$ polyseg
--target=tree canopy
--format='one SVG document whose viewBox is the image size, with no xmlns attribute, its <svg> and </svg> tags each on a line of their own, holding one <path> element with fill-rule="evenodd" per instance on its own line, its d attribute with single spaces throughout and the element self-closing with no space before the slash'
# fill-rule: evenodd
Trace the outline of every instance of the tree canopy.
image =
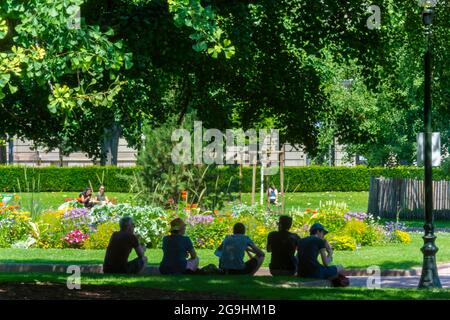
<svg viewBox="0 0 450 320">
<path fill-rule="evenodd" d="M 319 156 L 325 152 L 333 137 L 346 146 L 349 153 L 365 155 L 371 164 L 412 163 L 415 153 L 415 135 L 422 130 L 423 71 L 421 59 L 425 47 L 419 7 L 415 3 L 405 0 L 380 0 L 377 4 L 381 10 L 381 27 L 377 29 L 368 28 L 367 21 L 371 15 L 365 0 L 324 1 L 288 0 L 228 0 L 56 0 L 32 1 L 6 0 L 0 4 L 0 110 L 0 135 L 7 133 L 29 138 L 49 148 L 61 148 L 66 152 L 80 150 L 99 157 L 102 141 L 117 124 L 131 146 L 140 148 L 145 125 L 157 126 L 176 115 L 181 125 L 183 117 L 193 109 L 206 126 L 220 129 L 238 127 L 245 129 L 271 126 L 281 129 L 281 140 L 303 145 L 310 154 Z M 448 149 L 449 127 L 448 110 L 450 106 L 448 66 L 450 10 L 448 1 L 440 1 L 437 6 L 432 43 L 434 60 L 434 129 L 442 132 L 444 149 Z M 81 28 L 68 28 L 67 23 L 76 13 L 77 6 L 81 7 Z M 345 79 L 353 79 L 350 88 L 342 86 Z"/>
</svg>

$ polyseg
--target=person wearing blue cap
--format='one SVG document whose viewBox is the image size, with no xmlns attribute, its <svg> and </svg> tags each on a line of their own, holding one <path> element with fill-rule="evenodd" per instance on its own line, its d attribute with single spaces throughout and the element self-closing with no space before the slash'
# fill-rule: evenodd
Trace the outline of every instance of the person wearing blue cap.
<svg viewBox="0 0 450 320">
<path fill-rule="evenodd" d="M 315 223 L 310 228 L 310 236 L 300 239 L 298 246 L 298 259 L 299 263 L 298 268 L 298 276 L 302 277 L 311 278 L 327 279 L 332 281 L 343 276 L 343 270 L 342 266 L 335 266 L 331 265 L 333 258 L 333 251 L 331 247 L 324 237 L 328 232 L 321 223 Z M 322 264 L 319 263 L 318 258 L 319 254 L 321 256 Z"/>
</svg>

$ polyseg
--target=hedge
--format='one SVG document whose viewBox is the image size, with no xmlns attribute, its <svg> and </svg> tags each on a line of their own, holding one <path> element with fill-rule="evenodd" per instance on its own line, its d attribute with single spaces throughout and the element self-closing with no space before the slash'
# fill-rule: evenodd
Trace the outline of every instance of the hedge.
<svg viewBox="0 0 450 320">
<path fill-rule="evenodd" d="M 306 166 L 308 167 L 285 167 L 284 171 L 285 181 L 285 192 L 313 192 L 336 191 L 348 192 L 355 191 L 368 191 L 370 183 L 370 176 L 376 176 L 423 179 L 423 168 L 413 167 L 396 167 L 392 168 L 376 167 L 370 168 L 365 166 L 345 167 Z M 251 192 L 252 172 L 252 168 L 246 167 L 243 170 L 242 192 Z M 227 183 L 231 176 L 234 175 L 234 180 L 232 184 L 234 192 L 238 190 L 238 168 L 232 170 L 224 170 L 223 175 L 222 183 Z M 434 169 L 433 176 L 435 180 L 448 180 L 450 176 L 445 174 L 439 169 Z M 279 190 L 279 174 L 271 176 L 267 176 L 265 183 L 274 183 Z M 258 168 L 256 180 L 256 189 L 259 190 L 260 178 L 260 173 Z"/>
<path fill-rule="evenodd" d="M 26 192 L 36 191 L 49 192 L 75 191 L 79 192 L 91 184 L 96 189 L 102 182 L 109 192 L 128 192 L 130 183 L 126 177 L 133 177 L 134 173 L 139 174 L 140 168 L 136 167 L 103 167 L 97 166 L 75 167 L 34 167 L 12 166 L 0 166 L 0 190 L 4 192 L 15 192 L 19 191 Z"/>
<path fill-rule="evenodd" d="M 128 192 L 130 188 L 130 181 L 134 174 L 138 175 L 141 169 L 140 167 L 102 167 L 98 166 L 78 167 L 38 167 L 0 166 L 0 191 L 9 192 L 19 191 L 19 183 L 22 192 L 31 191 L 34 179 L 35 185 L 34 189 L 44 192 L 80 191 L 90 184 L 96 189 L 102 181 L 109 192 Z M 413 167 L 401 167 L 387 168 L 379 167 L 369 168 L 364 166 L 350 167 L 333 167 L 309 166 L 307 167 L 286 167 L 284 171 L 285 175 L 285 192 L 308 192 L 341 191 L 347 192 L 354 191 L 369 191 L 370 176 L 423 178 L 423 168 Z M 227 188 L 231 191 L 239 191 L 239 168 L 235 166 L 230 166 L 219 169 L 219 187 L 223 190 Z M 242 192 L 251 192 L 252 167 L 243 167 Z M 450 180 L 450 175 L 437 168 L 433 172 L 434 180 Z M 265 178 L 279 187 L 279 174 Z M 258 168 L 257 175 L 257 191 L 259 185 L 260 173 Z M 37 181 L 41 182 L 38 189 Z"/>
</svg>

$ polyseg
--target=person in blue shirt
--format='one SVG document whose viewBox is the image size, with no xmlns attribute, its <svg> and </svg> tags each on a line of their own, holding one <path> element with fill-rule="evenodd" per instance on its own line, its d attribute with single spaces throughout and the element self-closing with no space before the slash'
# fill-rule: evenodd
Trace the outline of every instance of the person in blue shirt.
<svg viewBox="0 0 450 320">
<path fill-rule="evenodd" d="M 278 205 L 278 191 L 273 184 L 268 188 L 267 195 L 269 204 Z"/>
<path fill-rule="evenodd" d="M 182 219 L 176 217 L 171 223 L 170 235 L 164 237 L 162 246 L 163 252 L 163 258 L 159 268 L 160 274 L 187 274 L 194 273 L 197 271 L 199 263 L 199 259 L 190 238 L 184 235 L 186 230 L 186 225 Z"/>
<path fill-rule="evenodd" d="M 334 280 L 344 275 L 343 267 L 339 265 L 335 266 L 331 264 L 333 260 L 333 251 L 331 247 L 324 237 L 328 232 L 321 223 L 314 223 L 310 229 L 310 236 L 301 239 L 298 243 L 298 259 L 299 263 L 298 268 L 298 276 L 302 277 Z M 319 255 L 321 257 L 322 265 L 318 260 Z"/>
<path fill-rule="evenodd" d="M 245 226 L 241 223 L 236 223 L 233 228 L 233 235 L 227 235 L 215 253 L 219 258 L 219 268 L 225 272 L 225 274 L 248 275 L 254 275 L 260 268 L 264 260 L 265 255 L 263 251 L 257 247 L 249 237 L 245 235 Z M 247 253 L 250 259 L 244 263 L 245 253 Z"/>
</svg>

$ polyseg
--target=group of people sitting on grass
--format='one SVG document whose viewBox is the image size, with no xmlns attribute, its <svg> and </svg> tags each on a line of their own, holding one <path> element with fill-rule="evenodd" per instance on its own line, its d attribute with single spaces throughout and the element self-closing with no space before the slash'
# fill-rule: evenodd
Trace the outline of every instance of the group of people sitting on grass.
<svg viewBox="0 0 450 320">
<path fill-rule="evenodd" d="M 180 274 L 205 274 L 254 275 L 260 268 L 266 255 L 245 233 L 245 226 L 241 223 L 236 223 L 233 228 L 233 234 L 226 236 L 214 254 L 219 257 L 219 269 L 212 265 L 199 269 L 199 258 L 190 238 L 185 236 L 186 226 L 182 219 L 178 218 L 171 221 L 170 235 L 164 237 L 162 245 L 163 257 L 159 267 L 160 273 L 165 275 Z M 292 218 L 288 216 L 279 216 L 279 230 L 268 234 L 267 251 L 271 253 L 271 260 L 269 265 L 270 273 L 274 276 L 291 276 L 296 275 L 306 278 L 328 279 L 338 286 L 348 286 L 348 280 L 344 275 L 342 267 L 331 265 L 333 258 L 333 250 L 324 237 L 328 231 L 319 223 L 313 224 L 310 229 L 310 236 L 301 239 L 298 235 L 288 232 L 292 225 Z M 120 221 L 120 231 L 113 233 L 107 249 L 103 267 L 103 273 L 115 273 L 138 274 L 145 270 L 147 263 L 144 246 L 140 245 L 137 237 L 134 233 L 134 223 L 130 217 L 123 217 Z M 131 261 L 127 260 L 133 248 L 136 252 L 137 258 Z M 246 253 L 250 259 L 244 262 Z M 322 264 L 317 260 L 319 255 L 321 258 Z"/>
<path fill-rule="evenodd" d="M 98 193 L 94 197 L 92 193 L 93 191 L 91 187 L 89 187 L 85 188 L 79 195 L 78 202 L 83 203 L 85 207 L 90 209 L 91 208 L 96 205 L 103 204 L 107 204 L 111 203 L 111 202 L 105 193 L 105 187 L 102 185 L 100 185 Z"/>
</svg>

